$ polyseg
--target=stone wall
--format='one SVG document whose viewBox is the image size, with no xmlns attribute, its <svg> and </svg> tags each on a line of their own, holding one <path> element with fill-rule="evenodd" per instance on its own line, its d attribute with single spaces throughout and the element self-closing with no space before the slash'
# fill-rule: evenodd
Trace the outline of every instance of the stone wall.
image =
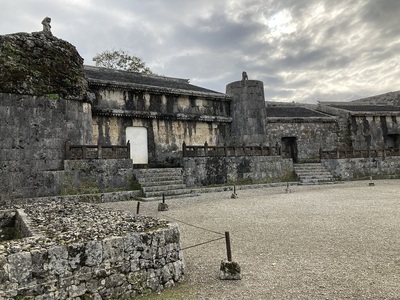
<svg viewBox="0 0 400 300">
<path fill-rule="evenodd" d="M 375 179 L 387 179 L 400 178 L 400 157 L 379 157 L 377 158 L 359 158 L 337 159 L 323 159 L 321 161 L 331 172 L 334 177 L 342 180 L 346 180 L 369 179 L 371 175 Z"/>
<path fill-rule="evenodd" d="M 297 155 L 298 161 L 304 162 L 311 161 L 319 161 L 319 148 L 334 150 L 337 146 L 337 141 L 340 134 L 338 131 L 338 125 L 336 121 L 331 119 L 330 120 L 321 118 L 310 118 L 291 120 L 275 118 L 268 118 L 267 120 L 266 129 L 270 145 L 273 146 L 277 144 L 281 146 L 282 138 L 288 137 L 292 137 L 296 138 L 297 148 Z"/>
<path fill-rule="evenodd" d="M 259 145 L 267 142 L 266 137 L 266 130 L 265 126 L 266 112 L 264 93 L 263 82 L 255 80 L 243 80 L 230 83 L 226 87 L 226 94 L 232 97 L 231 112 L 232 122 L 230 130 L 230 137 L 229 144 L 238 146 L 243 144 L 250 145 Z"/>
<path fill-rule="evenodd" d="M 400 135 L 400 127 L 397 120 L 400 120 L 400 115 L 392 114 L 394 115 L 374 115 L 370 114 L 363 116 L 351 116 L 350 120 L 351 124 L 352 143 L 354 149 L 379 149 L 390 146 L 387 143 L 388 135 Z"/>
<path fill-rule="evenodd" d="M 86 160 L 64 160 L 64 176 L 61 185 L 61 194 L 85 194 L 102 193 L 121 190 L 131 190 L 134 183 L 133 180 L 133 174 L 132 161 L 129 159 L 90 159 Z"/>
<path fill-rule="evenodd" d="M 92 144 L 92 126 L 91 107 L 89 103 L 80 101 L 23 95 L 5 94 L 0 94 L 0 174 L 2 181 L 0 188 L 0 198 L 8 196 L 13 198 L 54 195 L 60 194 L 60 179 L 63 175 L 59 172 L 64 168 L 63 162 L 65 154 L 64 146 L 66 140 L 70 140 L 72 144 Z"/>
<path fill-rule="evenodd" d="M 183 257 L 178 226 L 148 217 L 132 216 L 126 212 L 108 211 L 94 205 L 72 202 L 52 202 L 42 207 L 25 206 L 23 208 L 31 219 L 31 224 L 40 230 L 43 235 L 0 242 L 0 299 L 131 299 L 138 295 L 153 291 L 159 291 L 169 287 L 183 279 L 184 270 Z M 86 218 L 90 218 L 91 222 L 87 225 Z"/>
<path fill-rule="evenodd" d="M 196 144 L 201 145 L 207 141 L 210 145 L 223 145 L 229 132 L 230 116 L 230 99 L 222 94 L 217 99 L 216 96 L 199 96 L 158 93 L 150 91 L 145 92 L 123 87 L 105 87 L 92 82 L 89 87 L 96 95 L 93 112 L 93 133 L 94 141 L 104 144 L 126 144 L 126 128 L 132 126 L 142 127 L 147 129 L 147 137 L 148 161 L 150 165 L 161 166 L 176 166 L 181 164 L 180 159 L 183 141 L 190 145 Z"/>
<path fill-rule="evenodd" d="M 274 156 L 240 156 L 236 157 L 183 157 L 184 182 L 189 186 L 203 186 L 207 185 L 232 183 L 243 184 L 255 183 L 284 182 L 294 180 L 293 165 L 292 160 Z"/>
</svg>

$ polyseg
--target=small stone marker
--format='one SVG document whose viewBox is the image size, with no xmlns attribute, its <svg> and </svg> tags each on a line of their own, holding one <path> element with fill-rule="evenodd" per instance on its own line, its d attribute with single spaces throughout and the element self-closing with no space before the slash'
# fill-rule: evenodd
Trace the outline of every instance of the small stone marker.
<svg viewBox="0 0 400 300">
<path fill-rule="evenodd" d="M 227 252 L 227 260 L 223 260 L 221 261 L 220 272 L 220 279 L 223 280 L 241 280 L 242 276 L 241 273 L 241 269 L 240 265 L 236 262 L 232 261 L 231 247 L 230 242 L 230 236 L 229 232 L 225 232 L 225 237 Z"/>
<path fill-rule="evenodd" d="M 159 203 L 158 206 L 158 211 L 168 211 L 169 207 L 168 209 L 168 204 L 164 203 Z"/>
<path fill-rule="evenodd" d="M 287 192 L 285 193 L 291 193 L 290 185 L 288 181 L 287 183 L 287 186 L 285 191 Z"/>
<path fill-rule="evenodd" d="M 234 190 L 231 196 L 231 199 L 235 199 L 239 197 L 238 196 L 236 192 L 236 187 L 234 184 Z"/>
<path fill-rule="evenodd" d="M 220 273 L 220 279 L 223 280 L 241 280 L 242 278 L 241 272 L 241 268 L 239 264 L 237 262 L 225 260 L 221 260 Z"/>
<path fill-rule="evenodd" d="M 167 204 L 165 202 L 165 194 L 163 194 L 162 197 L 162 203 L 159 203 L 158 207 L 158 211 L 168 211 L 168 209 L 169 209 Z"/>
<path fill-rule="evenodd" d="M 374 186 L 374 182 L 372 180 L 372 176 L 370 176 L 370 179 L 369 186 Z"/>
</svg>

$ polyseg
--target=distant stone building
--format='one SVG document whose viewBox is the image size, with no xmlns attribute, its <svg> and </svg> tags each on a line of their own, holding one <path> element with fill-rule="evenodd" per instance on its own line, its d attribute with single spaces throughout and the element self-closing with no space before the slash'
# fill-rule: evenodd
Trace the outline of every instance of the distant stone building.
<svg viewBox="0 0 400 300">
<path fill-rule="evenodd" d="M 93 137 L 95 142 L 103 144 L 124 144 L 130 141 L 133 164 L 149 164 L 153 166 L 177 166 L 181 157 L 182 143 L 193 144 L 203 144 L 207 141 L 210 145 L 225 144 L 229 134 L 229 127 L 232 120 L 230 112 L 231 97 L 224 94 L 189 84 L 188 80 L 107 69 L 89 66 L 85 66 L 85 71 L 91 92 L 95 94 L 92 110 L 93 120 Z"/>
<path fill-rule="evenodd" d="M 190 84 L 189 80 L 85 66 L 74 46 L 45 32 L 36 32 L 0 36 L 0 155 L 0 173 L 4 181 L 0 188 L 0 197 L 17 197 L 54 195 L 65 192 L 106 191 L 116 189 L 129 189 L 133 179 L 133 170 L 139 168 L 190 166 L 191 170 L 182 170 L 188 182 L 196 184 L 209 184 L 240 180 L 250 182 L 268 180 L 289 180 L 293 163 L 320 162 L 322 151 L 392 149 L 400 148 L 400 92 L 394 92 L 350 102 L 321 102 L 317 105 L 270 103 L 265 102 L 263 82 L 251 79 L 246 73 L 242 80 L 228 83 L 225 94 Z M 183 145 L 204 147 L 203 156 L 215 156 L 211 159 L 187 158 L 183 164 Z M 130 159 L 119 159 L 114 150 L 130 142 Z M 71 162 L 69 145 L 75 145 L 86 162 Z M 98 159 L 106 146 L 115 147 L 107 164 Z M 200 163 L 204 171 L 197 180 L 194 176 Z M 219 156 L 227 157 L 233 154 L 242 158 L 219 160 Z M 255 169 L 261 164 L 268 164 L 268 168 Z M 96 148 L 90 157 L 85 152 Z M 212 172 L 220 174 L 211 181 Z M 257 155 L 262 158 L 252 160 L 251 155 Z"/>
</svg>

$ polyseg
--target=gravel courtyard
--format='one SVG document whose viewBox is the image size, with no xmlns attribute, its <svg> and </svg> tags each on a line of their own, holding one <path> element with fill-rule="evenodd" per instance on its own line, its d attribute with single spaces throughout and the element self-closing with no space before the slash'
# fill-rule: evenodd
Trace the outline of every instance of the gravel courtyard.
<svg viewBox="0 0 400 300">
<path fill-rule="evenodd" d="M 367 181 L 347 182 L 343 184 L 312 186 L 291 186 L 291 193 L 286 193 L 284 187 L 238 190 L 238 199 L 231 199 L 231 191 L 202 194 L 198 197 L 167 200 L 169 211 L 157 212 L 158 202 L 141 202 L 140 213 L 178 222 L 180 226 L 183 248 L 209 241 L 223 236 L 201 228 L 222 233 L 230 231 L 233 260 L 241 264 L 243 279 L 239 281 L 220 281 L 219 276 L 220 261 L 226 258 L 226 249 L 224 239 L 184 250 L 186 269 L 185 281 L 177 286 L 160 294 L 146 296 L 139 299 L 400 299 L 400 180 L 375 181 L 375 186 L 369 186 Z M 108 207 L 136 212 L 136 201 L 101 204 Z"/>
</svg>

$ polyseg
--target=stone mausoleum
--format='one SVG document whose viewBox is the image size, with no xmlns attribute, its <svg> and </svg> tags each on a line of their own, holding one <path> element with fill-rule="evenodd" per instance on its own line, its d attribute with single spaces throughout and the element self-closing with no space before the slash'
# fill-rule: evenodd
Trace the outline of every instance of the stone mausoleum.
<svg viewBox="0 0 400 300">
<path fill-rule="evenodd" d="M 42 32 L 8 34 L 0 37 L 0 206 L 0 298 L 17 299 L 28 296 L 32 299 L 67 299 L 79 297 L 91 299 L 129 298 L 149 291 L 159 291 L 183 279 L 184 267 L 179 231 L 176 225 L 149 218 L 103 211 L 98 206 L 81 203 L 126 200 L 144 200 L 197 195 L 200 186 L 252 184 L 315 184 L 340 180 L 400 177 L 400 91 L 349 102 L 322 102 L 315 104 L 265 102 L 263 82 L 250 78 L 245 71 L 238 81 L 227 84 L 225 94 L 190 84 L 189 80 L 114 70 L 83 65 L 83 60 L 74 46 L 52 35 L 50 28 L 50 18 L 44 18 Z M 90 227 L 83 223 L 82 212 L 90 212 Z M 5 232 L 13 232 L 7 239 Z"/>
<path fill-rule="evenodd" d="M 263 183 L 300 180 L 296 168 L 297 164 L 314 163 L 321 164 L 326 168 L 332 165 L 322 161 L 329 151 L 374 151 L 390 149 L 390 155 L 395 156 L 393 149 L 399 148 L 400 138 L 398 119 L 400 112 L 400 95 L 396 92 L 350 102 L 322 102 L 315 104 L 265 102 L 263 83 L 245 75 L 238 81 L 227 84 L 225 94 L 190 84 L 190 80 L 86 66 L 73 45 L 55 37 L 48 31 L 30 33 L 20 33 L 1 36 L 0 69 L 0 121 L 1 143 L 0 170 L 3 180 L 0 190 L 0 199 L 10 202 L 27 197 L 122 191 L 141 189 L 141 196 L 162 194 L 153 193 L 156 187 L 145 187 L 146 174 L 161 168 L 166 173 L 176 174 L 171 189 L 189 190 L 182 188 L 213 184 Z M 343 176 L 336 168 L 328 170 L 337 179 L 362 178 L 357 176 Z M 398 175 L 394 170 L 387 170 L 391 177 Z M 165 194 L 175 194 L 164 189 Z"/>
</svg>

